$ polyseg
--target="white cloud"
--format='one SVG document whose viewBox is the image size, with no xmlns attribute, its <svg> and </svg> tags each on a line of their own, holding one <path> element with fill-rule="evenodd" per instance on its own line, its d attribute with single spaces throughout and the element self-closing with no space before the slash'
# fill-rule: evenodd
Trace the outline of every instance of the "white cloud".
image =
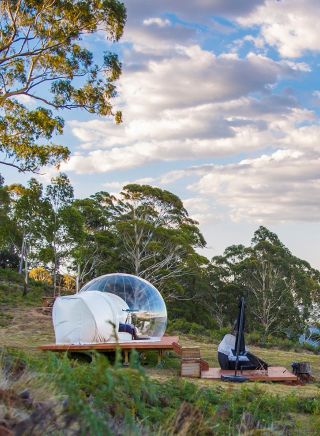
<svg viewBox="0 0 320 436">
<path fill-rule="evenodd" d="M 146 26 L 154 25 L 154 24 L 160 27 L 166 27 L 170 26 L 170 22 L 168 19 L 164 19 L 157 17 L 155 18 L 151 18 L 145 19 L 143 20 L 143 24 Z"/>
<path fill-rule="evenodd" d="M 144 177 L 146 178 L 142 178 L 129 181 L 130 180 L 122 181 L 112 181 L 103 183 L 102 186 L 110 191 L 119 193 L 123 187 L 129 184 L 152 185 L 157 180 L 151 177 Z"/>
<path fill-rule="evenodd" d="M 55 167 L 53 166 L 50 166 L 42 168 L 40 173 L 35 175 L 35 176 L 41 183 L 48 184 L 51 182 L 51 179 L 58 176 L 60 171 Z"/>
<path fill-rule="evenodd" d="M 248 15 L 244 15 L 238 18 L 239 23 L 246 26 L 260 26 L 259 38 L 256 40 L 261 47 L 261 38 L 268 44 L 276 48 L 282 57 L 293 58 L 301 56 L 307 51 L 313 51 L 317 52 L 320 50 L 319 43 L 319 26 L 318 21 L 320 14 L 320 4 L 318 0 L 284 0 L 278 1 L 270 0 L 266 0 L 265 3 L 256 8 Z"/>
<path fill-rule="evenodd" d="M 74 134 L 80 141 L 81 152 L 74 154 L 65 168 L 80 173 L 103 172 L 136 167 L 160 160 L 165 161 L 224 156 L 276 145 L 284 125 L 310 118 L 312 114 L 296 109 L 297 102 L 291 94 L 272 95 L 270 87 L 281 77 L 293 77 L 299 73 L 290 66 L 261 56 L 250 53 L 246 59 L 225 55 L 217 56 L 197 46 L 180 47 L 178 56 L 174 59 L 162 59 L 150 61 L 143 70 L 129 71 L 122 76 L 120 84 L 121 101 L 125 104 L 124 113 L 124 123 L 120 126 L 99 120 L 84 122 L 73 121 L 68 124 Z M 247 95 L 255 92 L 255 97 Z"/>
<path fill-rule="evenodd" d="M 194 197 L 183 199 L 183 204 L 185 208 L 186 208 L 188 212 L 190 217 L 198 222 L 200 226 L 200 228 L 208 223 L 212 224 L 222 220 L 222 214 L 218 212 L 216 206 L 211 204 L 213 203 L 208 201 L 208 197 L 203 197 L 197 196 L 199 197 Z"/>
<path fill-rule="evenodd" d="M 242 126 L 234 129 L 234 135 L 230 137 L 213 139 L 207 138 L 203 139 L 199 138 L 191 139 L 176 139 L 159 141 L 139 142 L 129 146 L 119 147 L 114 147 L 109 150 L 100 149 L 91 151 L 87 154 L 74 154 L 67 163 L 62 166 L 63 170 L 74 171 L 80 174 L 99 172 L 106 172 L 127 169 L 148 164 L 157 161 L 167 161 L 193 159 L 212 157 L 226 156 L 269 146 L 274 144 L 277 138 L 273 137 L 270 131 L 260 131 L 254 126 Z"/>
<path fill-rule="evenodd" d="M 277 151 L 270 155 L 265 155 L 252 159 L 243 160 L 238 163 L 219 166 L 204 167 L 199 180 L 188 187 L 202 195 L 211 196 L 220 204 L 229 208 L 233 220 L 238 221 L 243 219 L 256 222 L 307 221 L 320 221 L 320 215 L 319 203 L 320 197 L 320 154 L 285 149 Z M 190 169 L 191 174 L 197 169 Z M 199 174 L 202 168 L 197 168 Z"/>
<path fill-rule="evenodd" d="M 27 95 L 21 94 L 22 95 L 17 95 L 15 98 L 22 104 L 30 107 L 31 106 L 35 106 L 37 104 L 36 100 Z"/>
<path fill-rule="evenodd" d="M 131 73 L 125 72 L 121 79 L 119 88 L 121 96 L 130 104 L 130 110 L 136 113 L 147 113 L 152 107 L 157 110 L 192 106 L 238 98 L 250 92 L 265 91 L 270 85 L 275 84 L 281 77 L 294 77 L 296 73 L 292 67 L 272 60 L 272 59 L 251 53 L 244 60 L 234 56 L 223 55 L 218 56 L 195 45 L 187 47 L 180 47 L 176 57 L 150 61 L 143 70 Z"/>
</svg>

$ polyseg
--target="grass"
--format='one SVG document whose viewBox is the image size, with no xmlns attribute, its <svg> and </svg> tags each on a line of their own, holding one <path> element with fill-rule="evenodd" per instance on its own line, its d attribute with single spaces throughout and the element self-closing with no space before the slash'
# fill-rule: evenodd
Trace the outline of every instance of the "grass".
<svg viewBox="0 0 320 436">
<path fill-rule="evenodd" d="M 51 291 L 40 283 L 30 280 L 29 290 L 27 295 L 23 297 L 23 277 L 13 271 L 0 269 L 0 343 L 4 346 L 15 347 L 23 349 L 28 348 L 34 348 L 42 342 L 52 341 L 54 337 L 53 335 L 51 317 L 43 314 L 41 308 L 43 296 L 47 295 Z"/>
</svg>

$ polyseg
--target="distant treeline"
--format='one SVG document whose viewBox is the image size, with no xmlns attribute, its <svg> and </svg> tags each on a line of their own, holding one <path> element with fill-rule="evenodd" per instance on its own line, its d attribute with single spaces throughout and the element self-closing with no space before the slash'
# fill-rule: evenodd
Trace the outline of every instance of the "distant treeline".
<svg viewBox="0 0 320 436">
<path fill-rule="evenodd" d="M 65 174 L 60 174 L 45 188 L 35 179 L 31 179 L 25 187 L 19 184 L 7 185 L 0 179 L 0 267 L 16 269 L 25 276 L 25 294 L 27 294 L 29 271 L 41 267 L 40 271 L 48 271 L 43 276 L 44 281 L 50 279 L 55 293 L 59 284 L 60 277 L 68 272 L 69 284 L 74 280 L 74 288 L 78 289 L 86 282 L 99 275 L 114 272 L 125 272 L 140 276 L 150 281 L 161 291 L 167 303 L 171 319 L 180 318 L 203 325 L 208 328 L 220 328 L 232 325 L 236 317 L 238 300 L 241 295 L 245 296 L 247 303 L 248 326 L 264 335 L 293 335 L 303 330 L 306 325 L 320 322 L 320 273 L 303 260 L 293 256 L 274 233 L 261 226 L 254 234 L 250 246 L 234 245 L 227 248 L 223 254 L 210 260 L 198 253 L 197 249 L 205 247 L 206 243 L 196 221 L 190 218 L 180 199 L 171 192 L 147 185 L 131 184 L 124 186 L 120 194 L 115 196 L 103 191 L 84 199 L 75 199 L 70 181 Z"/>
</svg>

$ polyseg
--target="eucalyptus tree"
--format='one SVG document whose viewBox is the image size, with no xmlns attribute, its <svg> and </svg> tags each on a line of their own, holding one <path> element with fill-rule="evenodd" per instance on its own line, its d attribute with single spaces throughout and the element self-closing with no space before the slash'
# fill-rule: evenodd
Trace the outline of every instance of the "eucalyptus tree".
<svg viewBox="0 0 320 436">
<path fill-rule="evenodd" d="M 241 295 L 246 295 L 246 290 L 241 280 L 241 270 L 239 266 L 245 257 L 246 249 L 244 245 L 233 245 L 225 249 L 223 255 L 213 257 L 208 268 L 208 280 L 209 284 L 206 295 L 205 304 L 205 310 L 209 312 L 219 327 L 232 326 L 237 315 L 238 307 L 238 300 Z"/>
<path fill-rule="evenodd" d="M 16 267 L 19 261 L 18 254 L 17 245 L 20 238 L 18 229 L 15 222 L 13 218 L 12 209 L 13 204 L 10 195 L 10 191 L 9 187 L 4 185 L 4 180 L 0 174 L 0 263 L 1 267 L 9 267 L 13 268 Z"/>
<path fill-rule="evenodd" d="M 84 218 L 84 228 L 85 238 L 73 249 L 73 256 L 76 262 L 80 284 L 96 275 L 115 271 L 131 273 L 146 279 L 162 290 L 167 300 L 183 296 L 185 292 L 182 279 L 187 275 L 194 275 L 204 262 L 204 258 L 196 252 L 196 248 L 205 246 L 205 242 L 196 222 L 190 218 L 180 199 L 170 192 L 146 185 L 131 184 L 124 187 L 119 195 L 114 196 L 102 191 L 82 200 L 75 200 L 74 205 Z"/>
<path fill-rule="evenodd" d="M 13 200 L 13 211 L 12 218 L 16 224 L 20 234 L 21 241 L 20 252 L 19 272 L 21 275 L 24 269 L 25 280 L 24 283 L 24 294 L 27 294 L 28 280 L 28 275 L 31 261 L 37 259 L 37 254 L 39 242 L 42 238 L 42 234 L 45 216 L 48 211 L 48 205 L 43 196 L 43 186 L 36 179 L 32 178 L 25 187 L 21 185 L 11 185 L 10 190 Z"/>
<path fill-rule="evenodd" d="M 121 113 L 113 110 L 112 99 L 116 94 L 115 82 L 121 73 L 121 65 L 115 53 L 104 52 L 97 63 L 94 54 L 88 49 L 87 38 L 95 32 L 102 32 L 111 41 L 117 41 L 122 35 L 126 18 L 126 11 L 123 3 L 117 0 L 1 0 L 0 5 L 0 152 L 3 156 L 0 163 L 14 167 L 21 171 L 35 171 L 40 167 L 47 164 L 57 165 L 69 156 L 68 148 L 51 141 L 54 136 L 63 132 L 64 122 L 60 112 L 65 109 L 82 109 L 90 113 L 113 117 L 117 123 L 121 121 Z M 40 104 L 38 108 L 27 103 Z"/>
<path fill-rule="evenodd" d="M 0 174 L 0 248 L 3 249 L 7 241 L 7 225 L 8 227 L 10 221 L 9 217 L 10 205 L 10 197 L 8 192 L 7 187 L 4 186 L 4 180 L 2 176 Z"/>
<path fill-rule="evenodd" d="M 44 263 L 50 263 L 52 266 L 54 295 L 56 293 L 58 281 L 58 275 L 63 261 L 65 270 L 69 265 L 73 247 L 82 237 L 82 233 L 83 219 L 77 209 L 72 206 L 74 196 L 73 189 L 68 178 L 65 174 L 60 174 L 59 176 L 51 179 L 51 184 L 47 185 L 45 198 L 49 208 L 45 220 L 45 224 L 43 230 L 43 236 L 42 247 L 39 255 Z"/>
<path fill-rule="evenodd" d="M 194 265 L 201 262 L 202 257 L 194 250 L 205 246 L 205 241 L 198 227 L 197 222 L 190 218 L 180 199 L 171 192 L 147 185 L 130 184 L 125 186 L 118 197 L 111 198 L 115 231 L 120 245 L 119 253 L 123 268 L 132 273 L 146 279 L 164 291 L 167 299 L 176 298 L 178 294 L 176 290 L 177 279 L 191 272 Z"/>
<path fill-rule="evenodd" d="M 309 263 L 294 256 L 281 242 L 276 234 L 262 226 L 255 232 L 252 242 L 250 255 L 244 262 L 246 269 L 245 280 L 248 288 L 255 302 L 254 308 L 255 314 L 262 324 L 265 334 L 287 330 L 300 332 L 310 316 L 312 310 L 314 297 L 319 291 L 320 276 L 318 271 L 312 268 Z"/>
<path fill-rule="evenodd" d="M 105 192 L 99 192 L 88 198 L 75 200 L 73 205 L 79 212 L 83 219 L 83 236 L 78 242 L 73 249 L 72 254 L 74 261 L 77 279 L 76 286 L 77 291 L 87 281 L 98 275 L 119 270 L 118 251 L 115 234 L 112 228 L 111 196 Z"/>
<path fill-rule="evenodd" d="M 215 294 L 216 301 L 213 306 L 225 307 L 224 312 L 225 319 L 228 319 L 231 312 L 234 317 L 235 307 L 239 296 L 246 295 L 251 326 L 261 330 L 265 337 L 269 334 L 283 334 L 287 332 L 301 331 L 312 310 L 314 297 L 319 291 L 319 273 L 306 262 L 297 258 L 282 244 L 277 235 L 266 228 L 262 226 L 254 234 L 250 246 L 246 247 L 242 245 L 228 247 L 225 251 L 223 256 L 218 256 L 212 259 L 211 271 L 213 282 L 220 284 Z M 229 306 L 229 310 L 225 309 Z"/>
</svg>

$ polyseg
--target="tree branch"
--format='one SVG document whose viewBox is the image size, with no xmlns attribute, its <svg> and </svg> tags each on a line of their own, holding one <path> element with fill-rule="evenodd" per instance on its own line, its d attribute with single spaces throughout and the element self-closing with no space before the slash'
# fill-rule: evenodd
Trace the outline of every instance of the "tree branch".
<svg viewBox="0 0 320 436">
<path fill-rule="evenodd" d="M 26 172 L 31 172 L 35 174 L 43 174 L 41 173 L 35 169 L 25 169 L 22 167 L 13 163 L 11 163 L 4 161 L 0 161 L 0 165 L 1 164 L 12 167 L 18 169 L 18 171 L 23 173 Z"/>
</svg>

